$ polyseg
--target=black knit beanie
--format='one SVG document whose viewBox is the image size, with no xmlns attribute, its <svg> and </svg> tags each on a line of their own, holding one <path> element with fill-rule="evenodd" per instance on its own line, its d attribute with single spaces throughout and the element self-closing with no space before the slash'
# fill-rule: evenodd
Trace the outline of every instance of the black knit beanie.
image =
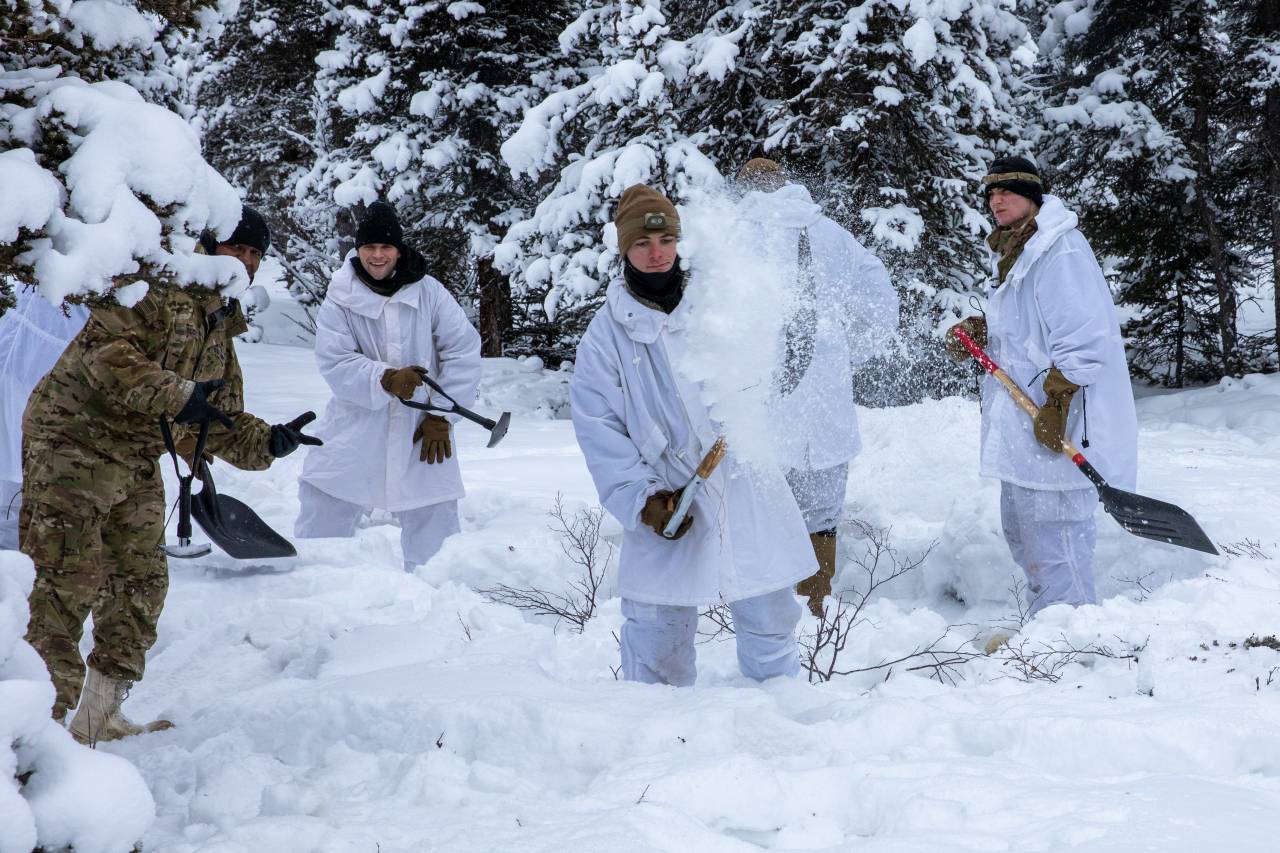
<svg viewBox="0 0 1280 853">
<path fill-rule="evenodd" d="M 270 245 L 270 234 L 269 229 L 263 217 L 251 207 L 243 205 L 241 219 L 231 236 L 224 240 L 218 240 L 209 230 L 201 234 L 200 241 L 206 254 L 213 255 L 218 244 L 247 245 L 256 248 L 265 255 Z"/>
<path fill-rule="evenodd" d="M 991 164 L 988 174 L 983 178 L 984 197 L 989 198 L 992 189 L 1001 188 L 1027 198 L 1039 207 L 1043 205 L 1043 195 L 1045 187 L 1037 168 L 1028 158 L 1016 157 L 1000 157 Z"/>
<path fill-rule="evenodd" d="M 358 223 L 356 235 L 356 248 L 369 244 L 385 244 L 395 246 L 399 251 L 404 251 L 403 232 L 394 208 L 388 203 L 383 201 L 377 201 L 370 205 Z"/>
</svg>

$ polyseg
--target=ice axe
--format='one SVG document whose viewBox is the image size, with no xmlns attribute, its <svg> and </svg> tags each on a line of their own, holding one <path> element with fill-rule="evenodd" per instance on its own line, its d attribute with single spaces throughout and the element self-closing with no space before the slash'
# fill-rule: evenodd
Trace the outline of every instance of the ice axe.
<svg viewBox="0 0 1280 853">
<path fill-rule="evenodd" d="M 1104 508 L 1125 530 L 1137 536 L 1216 555 L 1218 551 L 1192 516 L 1177 506 L 1110 486 L 1101 475 L 1069 440 L 1063 438 L 1062 450 L 1097 489 Z M 1040 409 L 1009 375 L 1002 370 L 978 344 L 962 328 L 954 328 L 950 332 L 981 365 L 1005 387 L 1022 409 L 1035 419 Z"/>
<path fill-rule="evenodd" d="M 680 498 L 671 518 L 661 533 L 667 539 L 675 538 L 681 525 L 688 515 L 697 494 L 727 453 L 727 445 L 724 438 L 720 436 L 705 455 L 694 474 L 683 488 Z"/>
<path fill-rule="evenodd" d="M 510 423 L 511 412 L 503 412 L 496 421 L 478 414 L 458 404 L 442 387 L 423 371 L 419 373 L 425 384 L 451 403 L 451 408 L 444 408 L 428 403 L 421 403 L 411 400 L 399 399 L 403 405 L 422 411 L 458 415 L 481 426 L 490 432 L 490 438 L 486 447 L 493 448 L 505 437 Z"/>
<path fill-rule="evenodd" d="M 166 447 L 173 459 L 180 486 L 179 503 L 178 546 L 164 545 L 164 552 L 172 557 L 189 558 L 202 556 L 211 552 L 209 544 L 191 545 L 191 519 L 195 520 L 212 542 L 234 559 L 258 559 L 296 556 L 296 550 L 292 544 L 269 526 L 249 507 L 239 500 L 217 493 L 211 473 L 203 455 L 210 425 L 208 419 L 201 422 L 190 473 L 183 477 L 178 465 L 178 457 L 167 418 L 162 417 L 160 423 Z M 193 497 L 191 491 L 197 464 L 202 482 L 202 490 Z"/>
</svg>

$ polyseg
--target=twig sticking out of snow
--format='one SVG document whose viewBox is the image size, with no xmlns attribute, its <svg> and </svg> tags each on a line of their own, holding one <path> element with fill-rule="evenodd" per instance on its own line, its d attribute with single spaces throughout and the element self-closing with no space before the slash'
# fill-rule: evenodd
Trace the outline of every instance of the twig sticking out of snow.
<svg viewBox="0 0 1280 853">
<path fill-rule="evenodd" d="M 582 508 L 569 517 L 563 503 L 562 495 L 558 494 L 549 514 L 554 521 L 550 528 L 559 537 L 562 550 L 571 563 L 581 568 L 581 574 L 563 594 L 535 588 L 519 588 L 504 584 L 480 590 L 480 594 L 492 602 L 508 605 L 541 616 L 555 617 L 557 626 L 562 622 L 568 622 L 574 631 L 581 633 L 595 613 L 600 588 L 613 555 L 613 545 L 600 536 L 604 513 L 600 507 Z"/>
<path fill-rule="evenodd" d="M 1137 663 L 1146 644 L 1136 645 L 1119 638 L 1117 647 L 1094 643 L 1079 645 L 1061 635 L 1058 640 L 1050 643 L 1026 640 L 1012 642 L 1001 649 L 997 655 L 1006 669 L 1007 677 L 1025 682 L 1042 681 L 1053 683 L 1060 681 L 1066 668 L 1074 664 L 1090 665 L 1086 662 L 1100 659 L 1125 660 Z"/>
<path fill-rule="evenodd" d="M 810 682 L 826 682 L 836 677 L 883 670 L 887 681 L 896 666 L 908 672 L 927 672 L 931 678 L 945 684 L 955 684 L 963 677 L 958 667 L 980 655 L 971 646 L 973 637 L 958 634 L 962 626 L 948 626 L 937 638 L 916 645 L 902 654 L 865 665 L 852 664 L 841 657 L 849 643 L 865 625 L 872 625 L 865 612 L 872 596 L 886 585 L 921 567 L 937 543 L 931 543 L 922 554 L 907 558 L 901 557 L 891 543 L 891 528 L 879 528 L 860 520 L 855 520 L 864 544 L 864 551 L 853 560 L 865 577 L 865 587 L 840 593 L 833 607 L 828 605 L 814 629 L 800 637 L 802 666 L 808 671 Z"/>
</svg>

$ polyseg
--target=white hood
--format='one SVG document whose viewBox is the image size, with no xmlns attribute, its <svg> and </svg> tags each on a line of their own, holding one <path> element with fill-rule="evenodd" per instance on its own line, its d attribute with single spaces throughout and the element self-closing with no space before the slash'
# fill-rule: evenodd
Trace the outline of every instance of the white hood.
<svg viewBox="0 0 1280 853">
<path fill-rule="evenodd" d="M 749 191 L 739 202 L 737 208 L 739 217 L 759 225 L 794 229 L 807 228 L 817 223 L 823 216 L 821 208 L 814 203 L 808 189 L 798 184 L 791 184 L 772 192 Z"/>
</svg>

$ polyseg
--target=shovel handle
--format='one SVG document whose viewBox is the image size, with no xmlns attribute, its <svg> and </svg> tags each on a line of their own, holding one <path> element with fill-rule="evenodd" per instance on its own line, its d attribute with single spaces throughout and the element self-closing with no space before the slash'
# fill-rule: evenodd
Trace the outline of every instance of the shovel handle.
<svg viewBox="0 0 1280 853">
<path fill-rule="evenodd" d="M 1022 409 L 1033 419 L 1038 416 L 1039 408 L 1012 378 L 996 364 L 994 360 L 980 347 L 966 331 L 957 327 L 949 332 L 961 343 L 974 359 L 980 363 L 986 371 L 996 378 L 1006 389 Z M 1062 442 L 1061 451 L 1083 470 L 1090 480 L 1095 481 L 1096 472 L 1076 447 L 1065 436 Z"/>
<path fill-rule="evenodd" d="M 727 443 L 722 435 L 704 456 L 697 469 L 682 491 L 680 501 L 663 531 L 663 536 L 669 539 L 673 539 L 692 507 L 693 499 L 727 454 Z"/>
</svg>

